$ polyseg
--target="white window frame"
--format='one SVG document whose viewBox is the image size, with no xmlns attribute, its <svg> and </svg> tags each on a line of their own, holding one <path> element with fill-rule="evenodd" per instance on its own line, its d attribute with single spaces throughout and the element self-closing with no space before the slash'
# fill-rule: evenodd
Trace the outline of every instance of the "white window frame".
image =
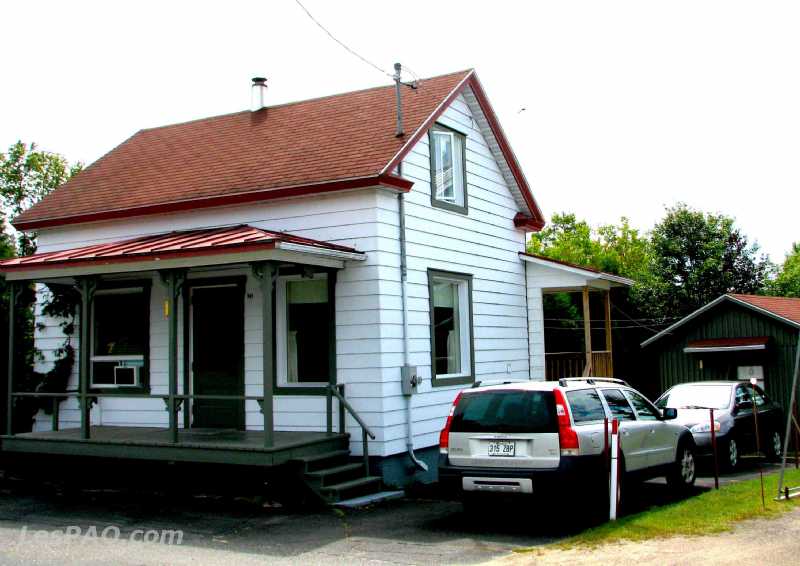
<svg viewBox="0 0 800 566">
<path fill-rule="evenodd" d="M 444 272 L 434 270 L 429 277 L 430 309 L 434 308 L 433 290 L 435 282 L 442 282 L 456 284 L 458 292 L 458 305 L 459 343 L 460 365 L 461 371 L 457 373 L 437 374 L 435 367 L 435 357 L 436 359 L 433 319 L 433 313 L 431 313 L 430 331 L 431 335 L 432 362 L 431 373 L 436 380 L 460 380 L 473 377 L 472 358 L 472 313 L 470 292 L 471 284 L 471 275 L 453 273 L 449 276 Z"/>
<path fill-rule="evenodd" d="M 95 355 L 96 341 L 95 311 L 94 306 L 91 310 L 91 324 L 90 331 L 91 349 L 89 358 L 90 360 L 90 387 L 100 389 L 114 389 L 137 388 L 142 387 L 142 372 L 144 368 L 145 354 L 137 355 Z M 115 362 L 119 365 L 126 365 L 130 362 L 142 362 L 136 366 L 140 369 L 136 374 L 138 378 L 134 384 L 100 383 L 95 383 L 94 378 L 94 362 L 112 363 Z M 141 286 L 109 289 L 102 289 L 95 291 L 94 296 L 98 296 L 146 294 L 146 289 Z"/>
<path fill-rule="evenodd" d="M 278 387 L 295 388 L 312 388 L 327 387 L 330 379 L 326 378 L 321 381 L 307 382 L 288 382 L 288 333 L 287 282 L 308 279 L 300 275 L 278 276 L 276 284 L 276 317 L 275 321 L 276 341 L 276 382 Z M 324 273 L 315 273 L 313 279 L 321 279 L 328 282 L 328 275 Z"/>
</svg>

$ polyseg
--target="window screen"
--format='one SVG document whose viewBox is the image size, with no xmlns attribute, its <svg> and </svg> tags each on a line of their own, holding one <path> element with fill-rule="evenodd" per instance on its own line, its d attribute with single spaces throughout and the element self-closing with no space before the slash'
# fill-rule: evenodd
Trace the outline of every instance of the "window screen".
<svg viewBox="0 0 800 566">
<path fill-rule="evenodd" d="M 286 282 L 287 324 L 287 383 L 304 383 L 327 382 L 329 377 L 330 327 L 331 310 L 328 300 L 328 280 L 323 278 L 314 279 L 290 280 Z"/>
<path fill-rule="evenodd" d="M 107 294 L 99 294 L 95 296 L 93 305 L 94 319 L 94 356 L 144 356 L 147 333 L 149 306 L 146 301 L 145 294 L 142 290 Z"/>
</svg>

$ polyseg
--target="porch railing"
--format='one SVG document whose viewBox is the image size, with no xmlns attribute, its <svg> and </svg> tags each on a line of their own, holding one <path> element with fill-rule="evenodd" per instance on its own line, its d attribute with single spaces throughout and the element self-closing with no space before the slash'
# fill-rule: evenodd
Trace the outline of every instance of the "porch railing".
<svg viewBox="0 0 800 566">
<path fill-rule="evenodd" d="M 171 396 L 166 394 L 97 392 L 84 393 L 75 389 L 63 392 L 11 392 L 12 403 L 8 407 L 13 410 L 14 405 L 13 400 L 20 398 L 52 399 L 52 431 L 58 431 L 60 427 L 60 403 L 72 397 L 79 399 L 79 407 L 89 412 L 98 399 L 107 398 L 128 398 L 161 399 L 164 403 L 167 411 L 173 405 L 176 412 L 180 411 L 183 404 L 187 404 L 195 400 L 213 400 L 256 401 L 264 414 L 264 396 L 232 395 L 177 394 Z M 369 469 L 368 456 L 368 440 L 377 438 L 344 396 L 344 384 L 328 386 L 328 398 L 335 397 L 339 402 L 338 421 L 339 434 L 346 434 L 345 412 L 349 413 L 361 428 L 364 463 L 367 470 Z M 177 419 L 170 419 L 171 441 L 178 444 L 178 434 Z M 332 403 L 328 403 L 327 420 L 327 432 L 332 433 Z M 91 439 L 91 429 L 84 431 L 83 439 Z M 82 422 L 89 422 L 88 416 Z M 12 436 L 13 430 L 9 430 L 8 434 Z"/>
<path fill-rule="evenodd" d="M 582 376 L 586 368 L 586 354 L 582 352 L 558 352 L 545 354 L 546 380 L 556 380 L 561 378 L 576 377 Z M 608 351 L 594 351 L 591 353 L 592 363 L 589 375 L 593 377 L 613 377 L 612 353 Z"/>
</svg>

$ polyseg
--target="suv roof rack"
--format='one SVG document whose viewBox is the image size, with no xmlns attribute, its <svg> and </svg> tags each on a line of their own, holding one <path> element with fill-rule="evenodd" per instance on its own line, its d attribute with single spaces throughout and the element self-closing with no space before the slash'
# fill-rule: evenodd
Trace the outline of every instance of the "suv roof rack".
<svg viewBox="0 0 800 566">
<path fill-rule="evenodd" d="M 626 381 L 618 378 L 602 377 L 581 377 L 579 378 L 563 378 L 559 379 L 559 386 L 566 387 L 571 382 L 585 382 L 591 384 L 598 382 L 612 383 L 631 387 Z"/>
<path fill-rule="evenodd" d="M 483 386 L 500 385 L 507 385 L 519 383 L 526 383 L 532 380 L 526 379 L 504 379 L 502 380 L 490 380 L 476 381 L 472 384 L 471 388 L 475 388 Z"/>
</svg>

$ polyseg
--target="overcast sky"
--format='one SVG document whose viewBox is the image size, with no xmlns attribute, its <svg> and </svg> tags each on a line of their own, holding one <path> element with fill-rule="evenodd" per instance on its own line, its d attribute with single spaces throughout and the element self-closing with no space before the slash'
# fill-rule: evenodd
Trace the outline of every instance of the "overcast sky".
<svg viewBox="0 0 800 566">
<path fill-rule="evenodd" d="M 402 2 L 302 0 L 306 7 L 336 36 L 387 71 L 398 60 L 423 77 L 475 67 L 545 214 L 572 210 L 595 225 L 628 216 L 637 227 L 648 228 L 663 215 L 664 206 L 681 200 L 697 208 L 734 215 L 742 229 L 778 262 L 800 234 L 797 221 L 800 202 L 800 2 L 734 1 L 527 2 L 406 0 Z M 49 2 L 5 2 L 0 12 L 0 51 L 4 61 L 0 84 L 0 149 L 21 138 L 74 160 L 90 163 L 141 128 L 241 110 L 249 106 L 249 79 L 256 75 L 268 76 L 270 104 L 383 84 L 389 79 L 341 48 L 319 29 L 293 0 L 190 2 L 157 1 Z"/>
</svg>

